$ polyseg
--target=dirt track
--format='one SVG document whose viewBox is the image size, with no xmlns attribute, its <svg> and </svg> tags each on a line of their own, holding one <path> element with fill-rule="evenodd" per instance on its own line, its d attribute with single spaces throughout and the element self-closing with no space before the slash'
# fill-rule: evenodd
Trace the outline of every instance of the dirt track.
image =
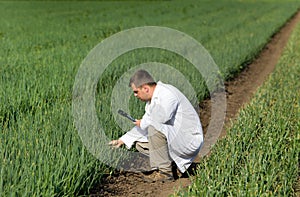
<svg viewBox="0 0 300 197">
<path fill-rule="evenodd" d="M 238 114 L 239 109 L 246 103 L 249 102 L 253 94 L 259 86 L 261 86 L 268 76 L 274 69 L 277 62 L 284 48 L 293 29 L 298 22 L 300 22 L 300 12 L 298 12 L 271 40 L 253 63 L 249 65 L 234 79 L 226 83 L 226 90 L 227 108 L 225 122 L 221 136 L 226 135 L 226 129 Z M 91 196 L 148 196 L 163 197 L 174 193 L 175 190 L 180 187 L 187 187 L 190 183 L 189 178 L 178 179 L 177 181 L 168 183 L 144 183 L 138 175 L 131 173 L 120 173 L 106 178 L 104 184 L 98 186 L 91 192 Z M 201 105 L 201 121 L 204 129 L 204 133 L 209 123 L 210 117 L 210 100 L 205 100 Z"/>
</svg>

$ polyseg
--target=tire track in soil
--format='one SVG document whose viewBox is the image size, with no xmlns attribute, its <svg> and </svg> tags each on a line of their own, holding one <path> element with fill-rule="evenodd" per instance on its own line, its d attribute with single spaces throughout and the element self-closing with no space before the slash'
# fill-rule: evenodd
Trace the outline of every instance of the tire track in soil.
<svg viewBox="0 0 300 197">
<path fill-rule="evenodd" d="M 247 103 L 248 103 L 258 87 L 262 85 L 269 75 L 273 71 L 294 27 L 300 22 L 300 11 L 298 11 L 280 30 L 279 32 L 275 34 L 257 57 L 251 64 L 247 65 L 243 71 L 235 78 L 229 81 L 225 82 L 227 106 L 226 112 L 225 123 L 220 137 L 224 137 L 226 134 L 226 130 L 238 115 L 238 111 Z M 173 182 L 163 183 L 144 183 L 140 175 L 132 172 L 116 172 L 115 174 L 105 177 L 101 185 L 98 185 L 90 191 L 90 196 L 117 196 L 124 197 L 135 196 L 164 197 L 173 194 L 179 188 L 187 188 L 191 183 L 190 178 L 181 178 Z M 210 119 L 211 102 L 209 98 L 200 104 L 200 108 L 201 110 L 200 115 L 204 133 L 206 132 Z M 298 194 L 300 193 L 299 183 L 300 179 L 299 177 L 295 188 Z M 196 163 L 201 160 L 200 156 L 195 161 Z"/>
</svg>

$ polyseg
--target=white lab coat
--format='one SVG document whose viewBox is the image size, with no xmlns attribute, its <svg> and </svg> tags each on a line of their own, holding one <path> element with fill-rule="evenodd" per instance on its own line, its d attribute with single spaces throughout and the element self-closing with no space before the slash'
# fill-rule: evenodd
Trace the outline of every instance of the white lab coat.
<svg viewBox="0 0 300 197">
<path fill-rule="evenodd" d="M 169 150 L 169 154 L 173 161 L 174 161 L 181 172 L 185 172 L 197 155 L 203 143 L 203 133 L 201 123 L 198 114 L 188 100 L 178 89 L 171 85 L 158 82 L 153 94 L 151 101 L 146 103 L 145 109 L 145 113 L 141 119 L 140 128 L 136 126 L 121 137 L 121 139 L 129 150 L 136 141 L 143 142 L 148 142 L 147 135 L 147 128 L 151 125 L 157 130 L 162 132 L 166 136 Z"/>
</svg>

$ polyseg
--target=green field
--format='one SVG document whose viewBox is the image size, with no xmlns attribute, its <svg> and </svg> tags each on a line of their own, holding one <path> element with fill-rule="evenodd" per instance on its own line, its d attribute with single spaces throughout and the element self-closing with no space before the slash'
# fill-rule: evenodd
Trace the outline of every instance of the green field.
<svg viewBox="0 0 300 197">
<path fill-rule="evenodd" d="M 225 80 L 233 77 L 257 55 L 270 38 L 300 7 L 300 3 L 296 1 L 282 2 L 278 0 L 260 1 L 224 1 L 148 1 L 71 1 L 67 2 L 35 1 L 0 1 L 0 123 L 0 195 L 5 196 L 77 196 L 81 194 L 88 194 L 88 190 L 100 180 L 104 173 L 108 173 L 112 170 L 93 157 L 84 147 L 74 126 L 71 110 L 73 85 L 78 68 L 91 49 L 104 39 L 118 32 L 129 28 L 149 25 L 174 28 L 191 36 L 200 42 L 210 53 L 219 67 Z M 150 60 L 166 63 L 173 66 L 184 74 L 196 90 L 199 102 L 208 95 L 205 85 L 200 76 L 191 74 L 193 68 L 188 62 L 169 52 L 157 49 L 141 49 L 124 55 L 116 60 L 105 72 L 97 88 L 102 94 L 97 97 L 97 108 L 109 137 L 117 137 L 123 132 L 115 123 L 108 104 L 103 100 L 111 94 L 111 90 L 119 76 L 130 67 Z M 133 108 L 131 113 L 137 115 L 141 112 L 141 106 L 137 110 Z M 237 188 L 225 188 L 233 192 Z"/>
<path fill-rule="evenodd" d="M 202 162 L 197 171 L 197 175 L 193 185 L 190 187 L 188 192 L 180 194 L 183 196 L 297 196 L 295 192 L 297 179 L 299 175 L 299 157 L 300 149 L 299 145 L 300 137 L 300 72 L 300 24 L 294 31 L 273 74 L 269 78 L 262 87 L 260 87 L 253 99 L 240 113 L 239 118 L 228 132 L 227 136 L 214 147 L 211 156 Z M 299 182 L 298 184 L 298 196 L 299 194 Z"/>
</svg>

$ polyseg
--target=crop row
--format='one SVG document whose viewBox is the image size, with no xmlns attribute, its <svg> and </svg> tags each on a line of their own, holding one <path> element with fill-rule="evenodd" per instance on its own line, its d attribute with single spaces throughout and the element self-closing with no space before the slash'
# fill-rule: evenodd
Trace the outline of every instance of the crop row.
<svg viewBox="0 0 300 197">
<path fill-rule="evenodd" d="M 241 110 L 238 119 L 227 132 L 227 136 L 218 142 L 216 146 L 213 148 L 211 156 L 202 161 L 197 171 L 197 175 L 192 185 L 186 193 L 177 194 L 181 196 L 296 196 L 295 191 L 295 187 L 299 174 L 299 154 L 300 126 L 299 122 L 300 116 L 300 48 L 300 24 L 293 33 L 274 72 L 265 83 L 257 92 L 253 99 L 245 108 Z"/>
</svg>

